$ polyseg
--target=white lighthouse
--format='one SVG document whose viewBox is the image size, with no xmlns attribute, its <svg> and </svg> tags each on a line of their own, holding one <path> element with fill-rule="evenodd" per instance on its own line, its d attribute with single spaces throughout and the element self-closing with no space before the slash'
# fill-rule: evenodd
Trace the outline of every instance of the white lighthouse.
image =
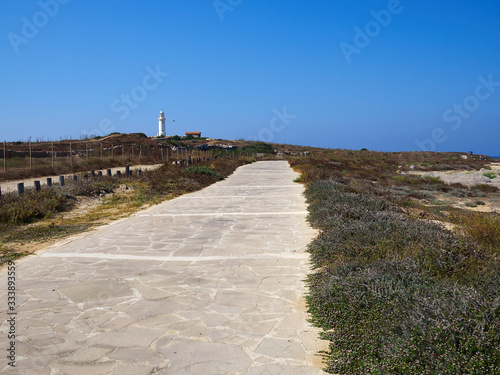
<svg viewBox="0 0 500 375">
<path fill-rule="evenodd" d="M 160 115 L 158 121 L 159 119 L 159 128 L 158 137 L 163 137 L 166 135 L 165 128 L 165 121 L 164 112 L 162 111 L 161 110 Z"/>
</svg>

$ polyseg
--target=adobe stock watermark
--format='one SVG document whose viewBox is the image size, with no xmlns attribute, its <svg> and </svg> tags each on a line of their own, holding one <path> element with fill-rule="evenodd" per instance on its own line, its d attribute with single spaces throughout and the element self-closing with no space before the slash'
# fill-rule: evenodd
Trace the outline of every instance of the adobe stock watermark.
<svg viewBox="0 0 500 375">
<path fill-rule="evenodd" d="M 243 0 L 214 0 L 213 3 L 214 8 L 216 12 L 219 17 L 220 21 L 224 21 L 225 17 L 225 13 L 234 11 L 236 7 L 240 6 L 242 4 Z"/>
<path fill-rule="evenodd" d="M 68 4 L 71 0 L 41 0 L 37 2 L 41 9 L 33 14 L 30 18 L 26 17 L 21 17 L 22 24 L 20 34 L 8 32 L 7 37 L 15 53 L 19 54 L 19 46 L 28 44 L 31 39 L 38 35 L 39 31 L 49 23 L 50 19 L 56 17 L 60 10 L 60 6 Z"/>
<path fill-rule="evenodd" d="M 148 92 L 155 90 L 164 80 L 170 74 L 160 70 L 160 66 L 158 63 L 155 68 L 148 66 L 145 68 L 147 73 L 142 79 L 141 84 L 134 87 L 127 93 L 114 100 L 110 105 L 110 110 L 114 113 L 118 115 L 118 119 L 125 120 L 130 114 L 132 110 L 138 107 L 140 103 L 147 99 Z M 108 118 L 103 118 L 100 122 L 98 128 L 90 130 L 84 129 L 82 131 L 82 135 L 89 136 L 103 136 L 107 135 L 115 130 L 115 126 L 112 119 Z"/>
<path fill-rule="evenodd" d="M 477 111 L 480 107 L 481 103 L 489 99 L 495 92 L 496 88 L 500 87 L 500 82 L 493 80 L 493 75 L 489 74 L 487 78 L 480 76 L 478 78 L 478 84 L 475 89 L 474 94 L 466 97 L 461 103 L 456 103 L 450 108 L 443 113 L 443 120 L 445 123 L 452 124 L 450 128 L 454 131 L 458 130 L 462 125 L 465 120 L 470 118 L 473 112 Z M 435 128 L 431 133 L 431 137 L 423 140 L 415 139 L 415 143 L 421 151 L 436 151 L 436 146 L 447 141 L 448 137 L 446 129 L 441 128 Z"/>
<path fill-rule="evenodd" d="M 257 140 L 263 142 L 272 142 L 274 138 L 276 133 L 280 133 L 290 124 L 292 120 L 296 119 L 297 116 L 293 114 L 289 114 L 286 105 L 281 112 L 278 109 L 274 108 L 273 111 L 274 116 L 270 119 L 269 126 L 260 130 L 257 138 L 249 137 L 249 140 Z"/>
<path fill-rule="evenodd" d="M 372 10 L 370 13 L 373 19 L 367 22 L 363 28 L 357 26 L 353 29 L 355 33 L 352 45 L 343 41 L 339 46 L 348 64 L 352 63 L 352 55 L 358 55 L 371 44 L 372 40 L 380 35 L 383 29 L 389 26 L 394 16 L 403 12 L 404 8 L 400 1 L 401 0 L 389 0 L 386 9 L 378 11 Z"/>
</svg>

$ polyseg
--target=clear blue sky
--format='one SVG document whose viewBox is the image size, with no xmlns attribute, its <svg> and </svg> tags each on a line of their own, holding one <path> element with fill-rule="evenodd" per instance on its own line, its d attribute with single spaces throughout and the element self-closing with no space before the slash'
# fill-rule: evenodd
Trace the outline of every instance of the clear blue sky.
<svg viewBox="0 0 500 375">
<path fill-rule="evenodd" d="M 62 136 L 80 137 L 84 133 L 105 135 L 111 132 L 141 132 L 156 136 L 158 112 L 164 109 L 167 119 L 167 134 L 182 134 L 186 131 L 202 131 L 203 135 L 226 139 L 253 138 L 284 143 L 340 148 L 396 151 L 435 149 L 439 151 L 464 151 L 500 155 L 500 1 L 431 0 L 371 1 L 335 0 L 296 1 L 284 0 L 160 0 L 137 1 L 113 0 L 3 0 L 0 16 L 0 112 L 1 140 L 24 140 L 28 138 L 58 139 Z"/>
</svg>

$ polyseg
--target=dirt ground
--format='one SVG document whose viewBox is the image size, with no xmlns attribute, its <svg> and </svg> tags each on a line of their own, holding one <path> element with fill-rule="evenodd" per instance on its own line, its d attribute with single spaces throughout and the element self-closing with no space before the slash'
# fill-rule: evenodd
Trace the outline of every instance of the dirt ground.
<svg viewBox="0 0 500 375">
<path fill-rule="evenodd" d="M 450 184 L 455 183 L 459 183 L 469 187 L 473 187 L 482 184 L 492 185 L 500 189 L 500 163 L 490 163 L 489 168 L 484 168 L 478 171 L 441 171 L 419 172 L 407 172 L 424 176 L 436 177 Z M 500 213 L 500 194 L 490 194 L 486 197 L 481 197 L 476 199 L 451 197 L 445 194 L 441 194 L 436 198 L 448 205 L 459 208 L 482 212 L 496 212 Z M 464 204 L 474 200 L 482 201 L 485 205 L 479 205 L 476 207 L 468 207 Z M 492 178 L 483 175 L 489 173 Z"/>
<path fill-rule="evenodd" d="M 34 181 L 40 181 L 41 185 L 46 185 L 47 178 L 52 178 L 53 183 L 59 183 L 59 175 L 55 176 L 48 176 L 36 178 L 31 178 L 27 179 L 17 180 L 4 181 L 0 182 L 0 186 L 2 194 L 12 192 L 16 192 L 18 183 L 24 182 L 25 189 L 33 188 L 34 184 Z M 134 172 L 139 169 L 143 171 L 149 170 L 153 170 L 158 168 L 163 164 L 156 164 L 154 165 L 135 165 L 130 167 L 130 171 Z M 118 171 L 125 172 L 125 167 L 117 167 L 115 168 L 111 168 L 113 176 Z M 65 176 L 68 181 L 72 176 Z M 100 171 L 96 170 L 96 174 Z M 106 172 L 104 169 L 104 175 Z M 78 175 L 82 175 L 79 172 Z"/>
<path fill-rule="evenodd" d="M 478 171 L 449 171 L 409 172 L 408 173 L 426 176 L 436 177 L 448 183 L 459 183 L 471 187 L 481 184 L 490 184 L 499 188 L 500 188 L 500 163 L 491 163 L 488 167 L 492 169 L 483 168 Z M 491 174 L 492 178 L 485 176 L 485 174 Z"/>
</svg>

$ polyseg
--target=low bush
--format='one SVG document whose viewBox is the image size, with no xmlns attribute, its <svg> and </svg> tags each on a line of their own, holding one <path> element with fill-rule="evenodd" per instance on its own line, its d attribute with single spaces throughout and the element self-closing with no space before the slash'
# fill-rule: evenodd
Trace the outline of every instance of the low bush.
<svg viewBox="0 0 500 375">
<path fill-rule="evenodd" d="M 29 191 L 19 196 L 12 194 L 8 194 L 2 197 L 0 201 L 0 223 L 29 223 L 47 216 L 54 212 L 62 211 L 68 208 L 72 203 L 69 197 L 54 189 L 45 189 L 40 192 Z"/>
<path fill-rule="evenodd" d="M 500 190 L 495 186 L 494 186 L 487 184 L 481 184 L 477 186 L 476 185 L 476 190 L 477 189 L 482 192 L 486 193 L 491 192 L 497 192 Z"/>
<path fill-rule="evenodd" d="M 195 166 L 191 166 L 187 168 L 184 169 L 183 172 L 189 174 L 204 174 L 215 177 L 216 178 L 220 180 L 224 179 L 226 176 L 223 175 L 214 169 L 204 165 L 197 165 Z"/>
<path fill-rule="evenodd" d="M 116 188 L 118 187 L 118 183 L 114 180 L 106 177 L 107 178 L 101 178 L 98 180 L 81 180 L 67 184 L 64 188 L 65 193 L 73 196 L 77 196 L 96 197 L 102 194 L 106 194 L 113 193 Z"/>
<path fill-rule="evenodd" d="M 491 179 L 493 179 L 497 177 L 497 174 L 490 172 L 486 172 L 488 173 L 483 173 L 483 176 L 487 177 Z"/>
<path fill-rule="evenodd" d="M 500 254 L 500 218 L 498 214 L 494 213 L 489 213 L 465 211 L 455 211 L 449 214 L 449 218 L 452 223 L 460 224 L 465 233 L 473 239 L 481 244 L 486 245 L 493 246 L 495 251 Z"/>
<path fill-rule="evenodd" d="M 262 142 L 257 142 L 253 143 L 250 143 L 245 146 L 244 149 L 247 153 L 257 153 L 270 154 L 274 154 L 274 149 L 273 145 L 268 143 Z"/>
</svg>

